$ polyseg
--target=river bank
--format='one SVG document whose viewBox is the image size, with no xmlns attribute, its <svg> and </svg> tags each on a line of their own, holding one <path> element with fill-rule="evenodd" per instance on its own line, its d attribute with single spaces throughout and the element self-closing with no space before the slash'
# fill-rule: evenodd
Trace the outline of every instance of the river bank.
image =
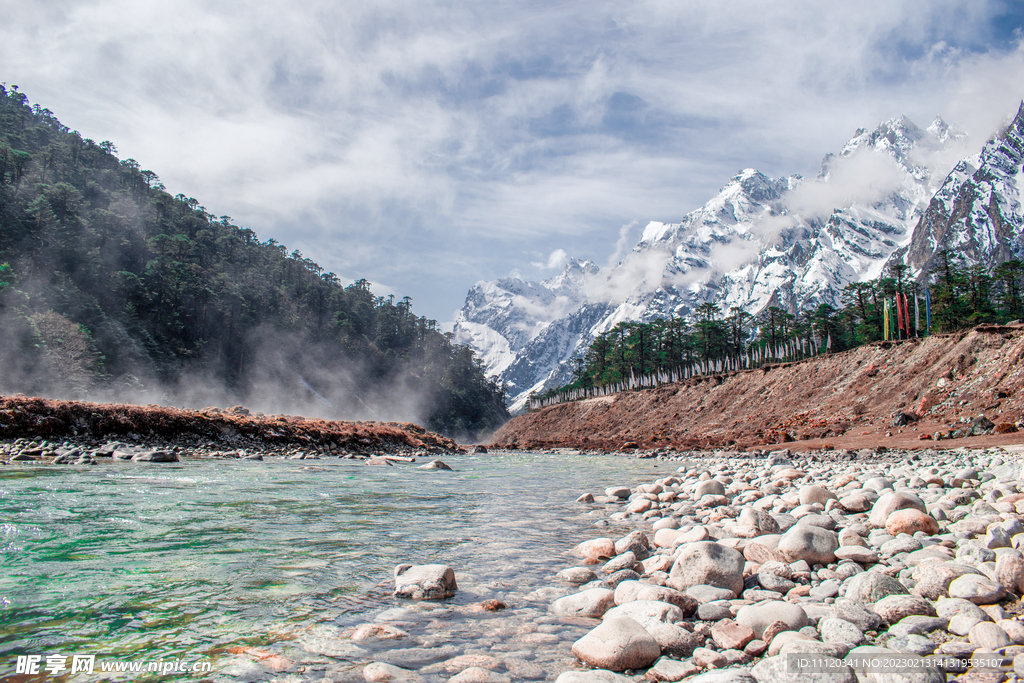
<svg viewBox="0 0 1024 683">
<path fill-rule="evenodd" d="M 708 670 L 737 683 L 779 680 L 759 671 L 773 644 L 801 640 L 812 653 L 836 655 L 846 642 L 836 641 L 829 618 L 862 626 L 866 645 L 902 647 L 901 636 L 919 636 L 959 654 L 980 650 L 980 637 L 1012 661 L 1017 644 L 970 631 L 981 622 L 1018 637 L 1003 617 L 1015 622 L 1020 585 L 978 608 L 939 599 L 956 577 L 982 577 L 999 584 L 999 560 L 1018 544 L 1019 452 L 1000 450 L 663 453 L 642 459 L 572 453 L 490 453 L 446 456 L 455 472 L 425 472 L 401 462 L 375 469 L 350 459 L 323 458 L 314 465 L 270 456 L 263 462 L 186 458 L 178 463 L 106 461 L 97 466 L 54 467 L 26 461 L 3 468 L 7 570 L 0 582 L 15 636 L 0 654 L 29 653 L 28 643 L 90 642 L 105 657 L 187 655 L 212 662 L 214 681 L 545 681 L 590 673 L 578 644 L 591 630 L 625 615 L 657 642 L 659 659 L 626 667 L 625 680 L 693 678 Z M 391 597 L 393 566 L 401 563 L 441 563 L 454 567 L 460 590 L 448 601 L 414 602 Z M 874 512 L 883 497 L 896 492 L 935 520 L 936 528 L 889 534 L 889 520 Z M 794 624 L 752 626 L 745 608 L 792 609 Z M 709 543 L 740 555 L 727 572 L 700 565 Z M 789 534 L 810 536 L 817 559 L 791 555 Z M 680 567 L 704 567 L 682 579 Z M 920 639 L 903 638 L 919 650 L 927 646 Z M 592 663 L 610 670 L 616 664 L 596 659 Z"/>
<path fill-rule="evenodd" d="M 564 681 L 686 680 L 692 683 L 783 683 L 796 680 L 815 681 L 934 683 L 954 678 L 999 683 L 1024 677 L 1024 625 L 1020 600 L 1024 587 L 1024 496 L 1019 448 L 875 453 L 873 461 L 813 462 L 803 454 L 777 451 L 766 457 L 726 457 L 721 453 L 685 463 L 671 476 L 637 485 L 592 492 L 580 504 L 602 505 L 609 519 L 632 526 L 630 534 L 584 539 L 574 550 L 584 561 L 561 571 L 560 578 L 580 585 L 577 591 L 552 603 L 555 613 L 602 620 L 572 647 L 574 654 L 591 667 L 628 675 L 592 672 L 566 675 Z M 892 664 L 871 667 L 871 659 Z"/>
<path fill-rule="evenodd" d="M 16 454 L 48 462 L 71 451 L 79 451 L 74 459 L 112 457 L 111 444 L 171 452 L 181 457 L 240 457 L 257 452 L 283 457 L 353 456 L 446 454 L 464 452 L 457 442 L 411 423 L 335 421 L 298 416 L 253 414 L 242 406 L 189 410 L 154 405 L 106 404 L 16 396 L 0 396 L 0 438 L 20 447 L 6 449 L 8 458 Z"/>
<path fill-rule="evenodd" d="M 1024 442 L 1024 325 L 982 326 L 966 332 L 895 342 L 880 342 L 799 362 L 691 379 L 662 386 L 555 405 L 514 417 L 493 436 L 493 446 L 504 448 L 567 448 L 615 450 L 764 449 L 856 449 L 877 447 L 924 448 L 949 445 L 974 447 Z"/>
</svg>

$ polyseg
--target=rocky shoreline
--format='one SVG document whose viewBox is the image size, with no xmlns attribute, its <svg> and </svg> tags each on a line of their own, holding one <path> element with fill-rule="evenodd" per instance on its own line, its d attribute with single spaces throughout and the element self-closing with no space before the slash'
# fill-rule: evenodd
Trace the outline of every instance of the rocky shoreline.
<svg viewBox="0 0 1024 683">
<path fill-rule="evenodd" d="M 975 683 L 1000 683 L 1024 678 L 1024 624 L 1020 599 L 1024 589 L 1024 493 L 1022 449 L 1010 446 L 975 450 L 717 451 L 635 451 L 630 457 L 652 458 L 676 470 L 651 481 L 586 492 L 576 500 L 581 514 L 593 519 L 595 538 L 581 538 L 574 551 L 579 561 L 566 563 L 545 587 L 521 599 L 468 605 L 454 611 L 489 628 L 478 645 L 446 649 L 437 630 L 451 611 L 441 604 L 420 613 L 406 601 L 352 632 L 333 634 L 327 651 L 318 641 L 306 644 L 307 652 L 344 653 L 354 646 L 366 658 L 321 680 L 483 683 L 557 679 L 562 683 L 687 680 L 696 683 L 794 683 L 798 680 L 852 683 L 928 683 L 958 679 Z M 8 439 L 0 444 L 0 460 L 16 467 L 21 459 L 82 465 L 109 460 L 159 461 L 158 452 L 184 458 L 291 458 L 359 457 L 340 450 L 285 445 L 228 449 L 217 443 L 186 445 L 159 437 L 115 443 L 83 435 L 62 440 Z M 415 639 L 402 634 L 421 614 L 430 628 Z M 867 665 L 881 656 L 900 665 L 872 669 Z M 281 670 L 313 665 L 284 659 Z M 257 657 L 246 649 L 240 659 Z M 505 636 L 515 644 L 499 646 Z"/>
<path fill-rule="evenodd" d="M 955 679 L 992 683 L 1024 677 L 1024 627 L 1020 597 L 1024 591 L 1024 488 L 1018 451 L 997 449 L 869 453 L 845 463 L 840 456 L 827 462 L 812 453 L 714 454 L 685 460 L 674 475 L 641 485 L 615 487 L 582 495 L 579 504 L 592 505 L 599 524 L 628 523 L 634 530 L 623 536 L 588 539 L 575 548 L 581 564 L 560 571 L 558 578 L 579 588 L 552 603 L 552 610 L 569 618 L 594 619 L 595 628 L 571 646 L 582 667 L 559 675 L 559 682 L 650 680 L 702 683 L 785 683 L 798 680 L 885 683 L 929 683 Z"/>
<path fill-rule="evenodd" d="M 145 406 L 64 401 L 18 396 L 0 396 L 0 463 L 26 461 L 57 464 L 94 464 L 106 458 L 170 463 L 188 457 L 228 459 L 274 457 L 301 459 L 336 457 L 373 461 L 388 457 L 415 457 L 466 452 L 454 441 L 410 423 L 335 421 L 297 416 L 252 414 L 242 406 L 188 410 L 153 405 Z"/>
</svg>

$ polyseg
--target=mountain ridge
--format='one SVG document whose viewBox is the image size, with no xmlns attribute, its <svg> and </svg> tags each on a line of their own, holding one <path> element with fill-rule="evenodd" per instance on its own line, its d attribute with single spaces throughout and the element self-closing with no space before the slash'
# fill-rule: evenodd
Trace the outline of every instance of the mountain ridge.
<svg viewBox="0 0 1024 683">
<path fill-rule="evenodd" d="M 875 278 L 892 262 L 906 262 L 913 248 L 915 232 L 955 169 L 954 159 L 966 160 L 965 135 L 939 117 L 922 129 L 905 116 L 896 116 L 871 130 L 859 129 L 837 154 L 826 154 L 813 181 L 797 175 L 773 179 L 750 167 L 733 176 L 713 198 L 675 223 L 649 222 L 636 245 L 618 264 L 575 278 L 577 291 L 565 292 L 564 273 L 535 284 L 512 278 L 474 285 L 455 323 L 455 340 L 474 346 L 485 360 L 486 371 L 508 385 L 513 410 L 521 409 L 530 393 L 564 384 L 571 375 L 571 358 L 584 353 L 593 339 L 619 322 L 689 316 L 702 302 L 715 302 L 724 312 L 735 306 L 754 314 L 773 304 L 794 312 L 802 307 L 823 302 L 838 306 L 841 289 L 847 284 Z M 1004 253 L 1014 252 L 1012 237 L 1020 232 L 1017 176 L 1009 173 L 1022 149 L 1019 116 L 979 154 L 971 179 L 989 165 L 1005 169 L 989 196 L 1005 197 L 1001 226 L 1011 225 L 987 244 L 999 243 Z M 577 302 L 568 312 L 554 310 L 553 298 L 539 292 L 555 287 L 558 280 L 564 303 Z M 508 294 L 513 290 L 540 295 L 517 300 Z M 970 188 L 983 194 L 984 172 Z M 505 301 L 503 306 L 488 306 L 490 299 Z M 583 268 L 570 258 L 565 268 Z M 955 225 L 943 233 L 946 242 Z"/>
</svg>

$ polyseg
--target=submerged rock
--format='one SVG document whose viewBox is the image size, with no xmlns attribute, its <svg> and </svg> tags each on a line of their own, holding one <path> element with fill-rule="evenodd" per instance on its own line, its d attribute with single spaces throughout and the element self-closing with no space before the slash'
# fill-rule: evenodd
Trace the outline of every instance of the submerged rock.
<svg viewBox="0 0 1024 683">
<path fill-rule="evenodd" d="M 394 596 L 419 600 L 436 600 L 451 597 L 457 590 L 456 578 L 453 569 L 449 566 L 437 564 L 429 565 L 415 565 L 403 564 L 397 566 L 394 571 L 395 587 Z"/>
</svg>

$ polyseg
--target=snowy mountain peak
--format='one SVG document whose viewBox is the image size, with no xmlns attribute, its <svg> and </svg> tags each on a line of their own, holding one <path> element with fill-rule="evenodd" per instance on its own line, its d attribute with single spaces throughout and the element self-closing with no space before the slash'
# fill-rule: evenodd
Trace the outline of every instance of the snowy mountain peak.
<svg viewBox="0 0 1024 683">
<path fill-rule="evenodd" d="M 963 243 L 969 255 L 1012 243 L 1022 233 L 1020 183 L 1024 141 L 1024 102 L 1011 127 L 988 144 L 982 154 L 962 160 L 953 171 L 936 165 L 950 162 L 948 152 L 965 137 L 938 117 L 924 130 L 903 115 L 881 123 L 874 130 L 862 129 L 836 154 L 827 154 L 814 181 L 795 175 L 775 180 L 750 167 L 735 174 L 713 198 L 675 223 L 649 222 L 636 246 L 617 264 L 603 269 L 588 261 L 567 260 L 562 273 L 536 284 L 515 277 L 477 285 L 470 291 L 455 328 L 456 341 L 469 342 L 481 353 L 490 374 L 500 376 L 512 392 L 514 409 L 524 405 L 529 392 L 564 384 L 571 377 L 571 359 L 586 352 L 594 338 L 619 323 L 689 315 L 703 302 L 715 302 L 723 311 L 737 305 L 753 315 L 772 304 L 794 311 L 820 303 L 838 304 L 839 294 L 848 283 L 876 278 L 892 259 L 910 263 L 916 270 L 943 244 Z M 979 202 L 967 218 L 953 207 Z M 953 217 L 970 221 L 970 227 L 955 227 Z M 992 219 L 991 206 L 999 207 L 998 219 Z"/>
</svg>

